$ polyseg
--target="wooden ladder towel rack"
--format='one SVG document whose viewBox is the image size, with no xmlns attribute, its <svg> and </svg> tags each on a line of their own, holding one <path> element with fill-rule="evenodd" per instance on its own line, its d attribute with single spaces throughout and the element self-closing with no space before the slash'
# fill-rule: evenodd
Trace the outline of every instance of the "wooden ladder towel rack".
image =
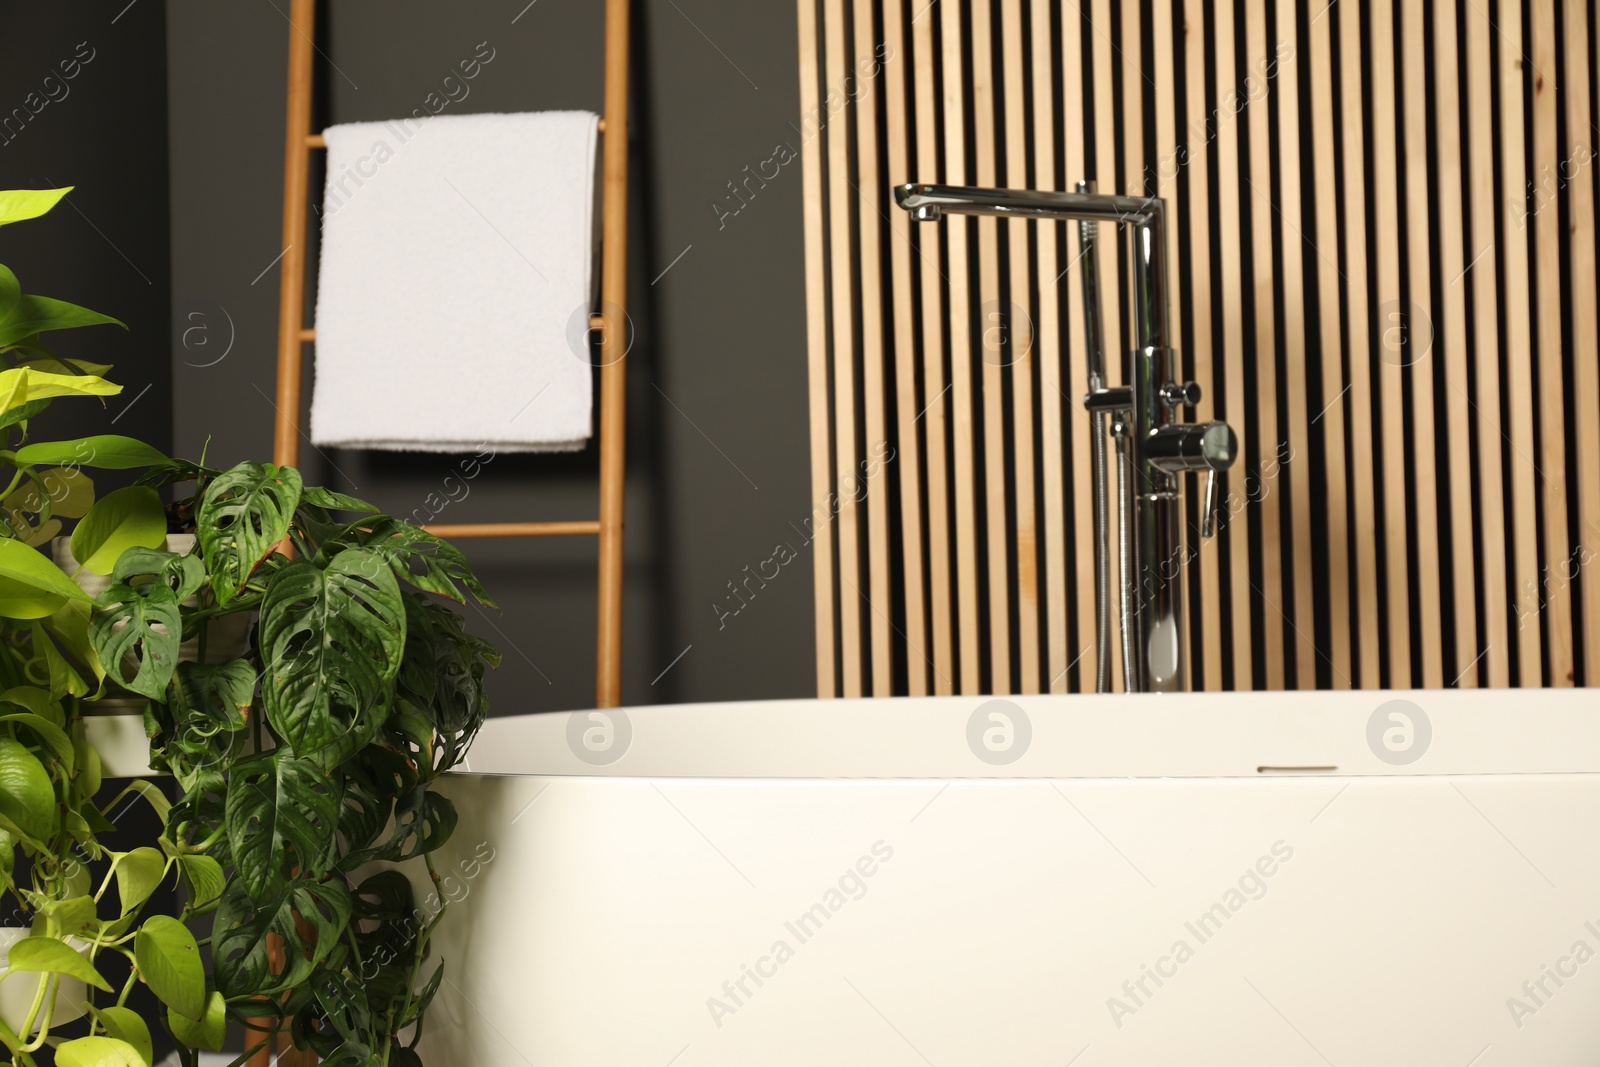
<svg viewBox="0 0 1600 1067">
<path fill-rule="evenodd" d="M 428 531 L 449 538 L 582 535 L 598 536 L 596 708 L 616 707 L 621 701 L 621 626 L 623 559 L 626 322 L 627 160 L 629 85 L 629 0 L 606 0 L 604 116 L 597 127 L 603 135 L 601 277 L 601 311 L 590 318 L 591 331 L 599 329 L 599 517 L 594 520 L 431 525 Z M 305 325 L 305 281 L 311 151 L 326 148 L 325 137 L 311 129 L 315 11 L 315 0 L 291 0 L 284 188 L 274 458 L 278 465 L 298 465 L 302 437 L 302 376 L 305 345 L 315 341 L 315 331 Z M 280 1037 L 279 1064 L 315 1064 L 314 1054 L 294 1049 L 285 1036 Z M 249 1059 L 249 1067 L 268 1067 L 272 1050 L 264 1047 Z M 607 351 L 613 343 L 623 345 L 623 354 L 613 358 Z"/>
<path fill-rule="evenodd" d="M 598 350 L 600 354 L 599 419 L 600 502 L 598 519 L 549 522 L 506 522 L 428 526 L 429 532 L 449 538 L 597 535 L 599 544 L 596 707 L 614 707 L 620 703 L 624 485 L 625 354 L 613 359 L 605 352 L 612 343 L 626 345 L 626 231 L 629 62 L 629 0 L 606 0 L 605 111 L 598 127 L 603 136 L 603 204 L 601 258 L 601 312 L 590 317 L 591 330 L 599 330 Z M 311 152 L 327 147 L 323 135 L 311 129 L 315 0 L 291 0 L 288 86 L 278 351 L 274 461 L 281 465 L 298 463 L 302 431 L 302 371 L 305 345 L 315 341 L 315 330 L 305 325 L 305 277 Z"/>
</svg>

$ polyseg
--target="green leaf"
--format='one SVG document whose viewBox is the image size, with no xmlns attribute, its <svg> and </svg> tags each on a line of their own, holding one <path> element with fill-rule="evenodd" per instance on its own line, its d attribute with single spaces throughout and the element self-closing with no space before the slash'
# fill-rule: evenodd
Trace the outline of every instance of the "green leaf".
<svg viewBox="0 0 1600 1067">
<path fill-rule="evenodd" d="M 94 987 L 109 992 L 111 987 L 88 960 L 64 941 L 53 937 L 31 936 L 13 943 L 7 955 L 7 964 L 13 971 L 59 974 L 74 978 Z"/>
<path fill-rule="evenodd" d="M 125 585 L 113 585 L 101 594 L 91 629 L 91 638 L 101 662 L 112 680 L 133 692 L 155 699 L 161 699 L 176 667 L 181 647 L 181 617 L 177 599 L 172 589 L 165 585 L 150 585 L 141 590 Z"/>
<path fill-rule="evenodd" d="M 49 749 L 65 768 L 69 777 L 75 774 L 76 754 L 73 742 L 63 729 L 43 716 L 29 712 L 0 715 L 0 722 L 12 722 L 24 727 L 38 738 L 41 745 Z"/>
<path fill-rule="evenodd" d="M 58 1067 L 148 1067 L 148 1062 L 138 1048 L 126 1041 L 111 1037 L 91 1036 L 65 1042 L 55 1050 L 55 1062 Z"/>
<path fill-rule="evenodd" d="M 13 314 L 21 298 L 20 284 L 14 273 L 4 265 L 0 265 L 0 322 L 3 322 Z"/>
<path fill-rule="evenodd" d="M 226 1031 L 225 1000 L 220 992 L 213 990 L 208 994 L 204 1016 L 199 1022 L 191 1020 L 169 1009 L 168 1014 L 168 1024 L 174 1037 L 188 1047 L 210 1051 L 220 1051 L 223 1047 Z"/>
<path fill-rule="evenodd" d="M 38 759 L 21 742 L 9 737 L 0 737 L 0 814 L 25 835 L 37 841 L 47 841 L 53 834 L 57 819 L 57 808 L 54 789 L 47 771 Z"/>
<path fill-rule="evenodd" d="M 215 477 L 206 487 L 197 514 L 199 543 L 218 603 L 225 604 L 242 590 L 257 566 L 285 536 L 302 494 L 302 479 L 296 468 L 244 462 Z"/>
<path fill-rule="evenodd" d="M 220 901 L 213 930 L 213 958 L 218 985 L 226 998 L 254 995 L 272 995 L 299 986 L 334 947 L 350 922 L 351 903 L 348 889 L 341 880 L 294 883 L 265 907 L 252 903 L 240 882 L 231 883 Z M 283 941 L 281 973 L 273 974 L 268 934 L 276 934 Z M 311 934 L 309 941 L 301 935 L 299 922 L 305 922 Z"/>
<path fill-rule="evenodd" d="M 15 406 L 60 396 L 102 396 L 117 395 L 123 388 L 98 376 L 57 374 L 36 370 L 26 365 L 0 372 L 0 410 L 9 411 Z M 0 337 L 4 336 L 5 327 L 0 325 Z M 32 298 L 24 297 L 24 302 Z"/>
<path fill-rule="evenodd" d="M 79 518 L 87 513 L 94 501 L 94 482 L 89 476 L 72 467 L 53 467 L 42 471 L 29 471 L 38 481 L 31 480 L 5 499 L 4 505 L 7 510 L 16 509 L 29 513 L 50 515 L 68 518 Z"/>
<path fill-rule="evenodd" d="M 111 324 L 126 327 L 120 320 L 65 301 L 47 297 L 23 294 L 5 323 L 0 323 L 0 345 L 10 345 L 36 334 L 52 330 L 74 328 L 102 324 Z M 85 378 L 80 380 L 89 381 L 95 379 Z"/>
<path fill-rule="evenodd" d="M 253 703 L 256 672 L 246 659 L 237 659 L 223 664 L 209 665 L 179 663 L 178 680 L 181 686 L 184 709 L 197 715 L 202 721 L 227 730 L 242 729 L 246 723 L 245 714 Z"/>
<path fill-rule="evenodd" d="M 136 547 L 127 550 L 119 557 L 112 571 L 113 583 L 135 586 L 134 578 L 151 578 L 171 588 L 177 601 L 184 602 L 205 584 L 205 570 L 203 561 L 197 555 Z"/>
<path fill-rule="evenodd" d="M 109 575 L 125 549 L 137 547 L 158 550 L 166 541 L 167 527 L 165 511 L 159 495 L 152 487 L 131 486 L 110 493 L 95 503 L 75 528 L 71 540 L 72 555 L 86 569 L 98 575 Z"/>
<path fill-rule="evenodd" d="M 97 794 L 102 783 L 102 763 L 98 750 L 88 742 L 81 718 L 74 728 L 74 744 L 76 755 L 77 772 L 74 777 L 80 794 L 88 799 L 83 805 L 97 815 L 99 810 L 94 808 L 92 798 Z"/>
<path fill-rule="evenodd" d="M 42 464 L 63 464 L 109 469 L 141 468 L 171 461 L 160 451 L 136 439 L 118 435 L 100 435 L 72 440 L 32 443 L 18 450 L 14 461 L 17 466 L 34 466 Z"/>
<path fill-rule="evenodd" d="M 78 936 L 91 931 L 98 931 L 100 925 L 94 900 L 88 895 L 79 895 L 68 899 L 48 902 L 40 907 L 33 929 L 37 933 L 47 933 L 55 938 Z M 80 868 L 83 872 L 82 881 L 89 881 L 87 869 L 80 864 Z M 46 920 L 42 928 L 38 918 Z"/>
<path fill-rule="evenodd" d="M 152 895 L 161 882 L 167 867 L 167 860 L 158 849 L 146 846 L 137 848 L 116 858 L 115 863 L 116 878 L 121 906 L 121 915 L 125 916 L 135 911 Z"/>
<path fill-rule="evenodd" d="M 268 667 L 263 679 L 263 704 L 270 724 L 306 757 L 371 723 L 386 705 L 402 656 L 406 630 L 404 607 L 395 578 L 378 553 L 353 548 L 340 553 L 325 569 L 303 560 L 289 564 L 274 579 L 260 609 L 260 649 Z"/>
<path fill-rule="evenodd" d="M 70 695 L 79 697 L 87 695 L 91 689 L 88 684 L 67 661 L 40 623 L 36 622 L 29 625 L 34 651 L 42 663 L 49 682 L 49 692 L 52 698 L 58 700 Z"/>
<path fill-rule="evenodd" d="M 468 593 L 483 606 L 496 607 L 462 552 L 451 543 L 420 528 L 387 516 L 372 521 L 358 542 L 370 550 L 380 553 L 389 563 L 397 577 L 419 589 L 465 604 Z"/>
<path fill-rule="evenodd" d="M 141 1017 L 134 1010 L 124 1007 L 97 1008 L 95 1014 L 106 1030 L 109 1037 L 126 1043 L 136 1050 L 144 1067 L 153 1067 L 153 1046 L 149 1029 Z"/>
<path fill-rule="evenodd" d="M 198 945 L 189 930 L 175 918 L 157 914 L 146 920 L 135 936 L 134 946 L 136 962 L 141 976 L 160 1000 L 179 1014 L 198 1021 L 205 1015 L 207 1003 L 204 969 Z"/>
<path fill-rule="evenodd" d="M 303 502 L 323 509 L 371 513 L 376 513 L 378 509 L 365 501 L 318 486 L 305 486 L 303 492 Z"/>
<path fill-rule="evenodd" d="M 90 598 L 50 560 L 37 550 L 10 539 L 0 538 L 0 618 L 15 619 L 37 619 L 52 615 L 70 601 L 88 602 Z"/>
<path fill-rule="evenodd" d="M 245 761 L 234 768 L 229 781 L 226 808 L 226 826 L 236 877 L 254 902 L 265 903 L 281 894 L 293 870 L 303 877 L 315 877 L 326 871 L 336 846 L 335 834 L 341 801 L 340 778 L 330 779 L 315 762 L 298 757 L 282 746 L 271 753 Z"/>
<path fill-rule="evenodd" d="M 55 189 L 31 190 L 10 190 L 0 191 L 0 225 L 37 218 L 49 212 L 74 186 Z"/>
<path fill-rule="evenodd" d="M 222 866 L 213 857 L 196 854 L 180 854 L 177 860 L 189 894 L 189 907 L 194 908 L 204 907 L 219 898 L 227 885 Z"/>
</svg>

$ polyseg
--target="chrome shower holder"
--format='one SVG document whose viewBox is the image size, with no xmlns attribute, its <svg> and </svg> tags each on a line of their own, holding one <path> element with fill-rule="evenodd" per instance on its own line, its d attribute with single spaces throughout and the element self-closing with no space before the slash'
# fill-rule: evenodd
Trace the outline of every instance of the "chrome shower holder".
<svg viewBox="0 0 1600 1067">
<path fill-rule="evenodd" d="M 906 184 L 894 187 L 895 202 L 919 221 L 935 221 L 948 214 L 1079 221 L 1090 393 L 1083 400 L 1091 415 L 1095 497 L 1097 622 L 1099 655 L 1097 691 L 1110 690 L 1109 493 L 1104 450 L 1108 419 L 1118 458 L 1120 593 L 1125 684 L 1128 691 L 1172 692 L 1184 689 L 1186 649 L 1182 607 L 1183 560 L 1178 530 L 1180 507 L 1178 475 L 1187 472 L 1206 473 L 1201 536 L 1214 535 L 1217 475 L 1235 461 L 1238 441 L 1226 422 L 1181 423 L 1177 416 L 1200 401 L 1199 386 L 1176 379 L 1177 354 L 1169 344 L 1164 201 L 1160 199 L 1096 194 L 1091 183 L 1081 182 L 1073 193 Z M 1100 221 L 1127 227 L 1132 238 L 1132 269 L 1137 345 L 1130 354 L 1131 385 L 1106 386 L 1096 243 Z"/>
</svg>

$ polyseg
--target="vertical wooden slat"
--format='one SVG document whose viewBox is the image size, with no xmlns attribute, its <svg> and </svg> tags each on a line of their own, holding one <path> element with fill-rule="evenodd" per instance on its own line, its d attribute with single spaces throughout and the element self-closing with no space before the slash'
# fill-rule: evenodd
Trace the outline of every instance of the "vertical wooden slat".
<svg viewBox="0 0 1600 1067">
<path fill-rule="evenodd" d="M 1218 177 L 1218 208 L 1225 377 L 1225 392 L 1217 417 L 1230 421 L 1245 446 L 1246 442 L 1243 338 L 1241 202 L 1238 148 L 1238 106 L 1244 90 L 1237 82 L 1233 0 L 1217 0 L 1214 11 Z M 1252 688 L 1251 593 L 1246 516 L 1251 503 L 1242 464 L 1237 464 L 1229 474 L 1225 524 L 1218 525 L 1228 544 L 1232 654 L 1232 688 Z"/>
<path fill-rule="evenodd" d="M 1595 165 L 1595 137 L 1590 102 L 1592 42 L 1589 37 L 1586 5 L 1578 0 L 1564 0 L 1567 129 L 1562 157 L 1569 172 L 1578 175 L 1570 186 L 1570 271 L 1572 302 L 1573 397 L 1568 400 L 1571 411 L 1589 414 L 1576 419 L 1579 533 L 1576 560 L 1582 562 L 1583 656 L 1586 686 L 1600 683 L 1600 582 L 1594 577 L 1593 554 L 1600 549 L 1600 420 L 1592 416 L 1600 409 L 1600 327 L 1597 323 L 1596 293 L 1594 184 L 1589 172 Z M 1577 570 L 1576 561 L 1566 571 Z"/>
<path fill-rule="evenodd" d="M 1278 95 L 1278 126 L 1275 144 L 1280 175 L 1284 304 L 1282 311 L 1285 360 L 1284 377 L 1287 406 L 1287 438 L 1289 453 L 1279 477 L 1282 482 L 1286 472 L 1291 518 L 1291 569 L 1294 594 L 1292 632 L 1296 655 L 1296 671 L 1290 687 L 1303 689 L 1316 688 L 1316 671 L 1322 654 L 1317 647 L 1312 575 L 1311 502 L 1309 429 L 1306 306 L 1311 297 L 1305 286 L 1303 259 L 1305 241 L 1301 198 L 1299 68 L 1295 0 L 1276 0 L 1276 39 L 1269 43 L 1267 63 L 1277 65 L 1273 91 Z"/>
<path fill-rule="evenodd" d="M 890 233 L 896 413 L 897 426 L 895 464 L 899 473 L 901 530 L 900 567 L 904 591 L 904 632 L 909 696 L 926 696 L 929 659 L 923 575 L 923 515 L 920 477 L 921 465 L 916 384 L 917 358 L 915 346 L 910 221 L 906 214 L 891 207 L 887 212 Z M 905 64 L 910 61 L 900 3 L 883 3 L 885 109 L 888 170 L 886 188 L 913 180 L 907 157 L 908 135 Z"/>
<path fill-rule="evenodd" d="M 1407 457 L 1415 493 L 1415 519 L 1410 531 L 1417 560 L 1414 591 L 1420 611 L 1421 685 L 1439 689 L 1444 683 L 1442 663 L 1441 570 L 1439 542 L 1434 400 L 1434 367 L 1440 358 L 1441 330 L 1433 323 L 1431 348 L 1423 352 L 1420 341 L 1421 324 L 1408 319 L 1404 361 L 1411 386 L 1412 443 Z M 1430 235 L 1431 198 L 1436 194 L 1428 169 L 1427 86 L 1425 59 L 1427 44 L 1422 5 L 1401 1 L 1405 84 L 1404 127 L 1408 268 L 1410 315 L 1432 318 Z"/>
<path fill-rule="evenodd" d="M 1223 354 L 1212 349 L 1212 288 L 1209 178 L 1207 156 L 1210 150 L 1212 125 L 1216 118 L 1207 106 L 1206 81 L 1205 0 L 1184 0 L 1184 36 L 1187 108 L 1182 136 L 1182 155 L 1173 162 L 1187 168 L 1191 209 L 1186 217 L 1190 249 L 1191 329 L 1195 378 L 1202 391 L 1194 416 L 1200 422 L 1215 419 L 1216 403 L 1214 365 Z M 1203 685 L 1209 692 L 1222 689 L 1222 632 L 1218 541 L 1214 538 L 1200 540 L 1194 552 L 1200 568 L 1200 604 L 1190 608 L 1190 624 L 1199 623 Z"/>
<path fill-rule="evenodd" d="M 1013 489 L 1015 505 L 1016 590 L 1018 617 L 1017 636 L 1019 674 L 1018 691 L 1027 694 L 1040 692 L 1040 667 L 1034 443 L 1033 380 L 1037 335 L 1031 324 L 1013 321 L 1014 316 L 1028 313 L 1030 290 L 1029 221 L 1009 220 L 1008 229 L 1009 290 L 1006 328 L 1011 340 L 1009 372 L 1012 385 L 1013 457 Z M 1003 58 L 1007 186 L 1021 188 L 1028 186 L 1027 163 L 1028 133 L 1024 92 L 1023 32 L 1021 0 L 1002 0 L 1002 54 Z M 1044 223 L 1050 236 L 1057 223 Z"/>
<path fill-rule="evenodd" d="M 1116 191 L 1116 155 L 1113 49 L 1110 0 L 1094 0 L 1091 23 L 1094 100 L 1095 180 L 1099 192 Z M 1120 226 L 1100 224 L 1098 250 L 1101 296 L 1101 307 L 1108 385 L 1123 384 L 1127 350 L 1121 327 L 1125 302 L 1118 252 L 1125 239 Z M 1120 591 L 1114 592 L 1110 639 L 1113 645 L 1112 662 L 1112 690 L 1124 690 L 1120 614 L 1116 607 Z M 1107 459 L 1113 498 L 1109 551 L 1115 556 L 1119 516 L 1115 501 L 1116 471 L 1114 454 Z M 1090 567 L 1085 573 L 1093 574 L 1092 555 L 1085 565 L 1086 550 L 1080 547 L 1080 567 Z M 1113 590 L 1120 590 L 1118 572 L 1114 561 L 1112 569 Z"/>
<path fill-rule="evenodd" d="M 1437 173 L 1429 184 L 1437 198 L 1440 239 L 1441 300 L 1444 316 L 1432 355 L 1438 359 L 1442 347 L 1446 376 L 1447 456 L 1450 502 L 1451 585 L 1453 593 L 1455 637 L 1455 685 L 1475 688 L 1481 663 L 1476 618 L 1476 593 L 1480 580 L 1472 534 L 1473 524 L 1467 336 L 1467 262 L 1463 239 L 1462 166 L 1460 123 L 1461 88 L 1457 56 L 1458 45 L 1455 4 L 1447 3 L 1434 6 L 1433 52 L 1436 76 L 1435 89 Z"/>
<path fill-rule="evenodd" d="M 852 284 L 853 260 L 850 219 L 852 195 L 849 178 L 848 115 L 840 113 L 823 128 L 828 150 L 828 202 L 834 396 L 835 489 L 839 504 L 837 511 L 840 593 L 838 598 L 843 696 L 863 696 L 861 632 L 861 588 L 859 536 L 859 511 L 854 485 L 859 473 L 857 462 L 855 341 L 854 326 L 856 311 Z M 847 69 L 844 0 L 826 0 L 824 11 L 825 65 L 829 82 L 843 78 Z"/>
<path fill-rule="evenodd" d="M 1074 268 L 1080 268 L 1078 226 L 1066 226 L 1065 298 L 1068 308 L 1067 340 L 1070 357 L 1068 408 L 1073 442 L 1073 515 L 1078 647 L 1072 655 L 1081 657 L 1078 674 L 1080 692 L 1095 691 L 1097 663 L 1100 655 L 1095 619 L 1094 546 L 1091 447 L 1093 424 L 1081 401 L 1088 392 L 1087 355 L 1081 281 Z M 1086 77 L 1082 57 L 1084 13 L 1077 4 L 1062 7 L 1062 65 L 1065 175 L 1063 189 L 1074 190 L 1078 181 L 1088 179 L 1086 125 L 1089 104 L 1085 96 Z M 1118 658 L 1114 647 L 1104 651 L 1115 662 Z"/>
<path fill-rule="evenodd" d="M 1062 402 L 1072 403 L 1062 392 L 1063 371 L 1070 352 L 1061 335 L 1057 245 L 1061 224 L 1045 222 L 1036 229 L 1036 266 L 1038 297 L 1037 351 L 1039 358 L 1045 573 L 1044 578 L 1046 641 L 1046 692 L 1066 692 L 1069 666 L 1065 490 L 1063 452 Z M 1055 173 L 1055 132 L 1051 8 L 1050 0 L 1030 0 L 1034 168 L 1031 187 L 1042 190 L 1060 190 Z M 1082 437 L 1073 438 L 1074 454 L 1088 447 Z M 1063 20 L 1076 16 L 1073 10 L 1062 10 Z M 1065 70 L 1076 64 L 1063 63 Z"/>
<path fill-rule="evenodd" d="M 1385 517 L 1386 619 L 1389 630 L 1389 685 L 1394 688 L 1408 688 L 1412 685 L 1405 478 L 1408 461 L 1404 442 L 1403 373 L 1400 363 L 1407 356 L 1403 341 L 1407 327 L 1401 297 L 1395 114 L 1395 56 L 1391 0 L 1374 0 L 1370 15 L 1374 174 L 1373 204 L 1378 307 L 1377 312 L 1378 345 L 1376 366 L 1382 409 L 1381 444 Z"/>
<path fill-rule="evenodd" d="M 1533 223 L 1536 252 L 1536 300 L 1540 409 L 1539 458 L 1544 558 L 1541 586 L 1548 640 L 1547 651 L 1550 684 L 1557 687 L 1574 685 L 1574 669 L 1571 589 L 1566 577 L 1569 568 L 1562 330 L 1560 299 L 1560 223 L 1557 198 L 1563 161 L 1557 157 L 1556 70 L 1554 0 L 1532 0 L 1531 47 L 1534 182 Z"/>
<path fill-rule="evenodd" d="M 1366 689 L 1380 686 L 1380 604 L 1377 561 L 1376 439 L 1374 425 L 1374 362 L 1371 344 L 1372 311 L 1369 298 L 1369 250 L 1366 228 L 1369 201 L 1366 174 L 1366 130 L 1362 107 L 1365 82 L 1361 67 L 1363 47 L 1358 8 L 1349 7 L 1324 14 L 1339 21 L 1342 134 L 1341 147 L 1344 178 L 1343 232 L 1347 250 L 1345 288 L 1347 308 L 1346 331 L 1350 372 L 1351 485 L 1357 586 L 1359 684 Z"/>
<path fill-rule="evenodd" d="M 814 625 L 818 697 L 838 696 L 834 650 L 834 621 L 835 613 L 833 559 L 834 532 L 828 500 L 831 487 L 828 376 L 827 297 L 821 153 L 825 146 L 814 136 L 801 142 L 803 196 L 809 410 L 811 453 L 811 494 L 813 511 Z M 800 54 L 800 100 L 802 117 L 822 114 L 819 69 L 822 56 L 819 48 L 816 0 L 798 0 L 798 30 Z"/>
<path fill-rule="evenodd" d="M 971 695 L 980 691 L 975 498 L 970 287 L 968 261 L 969 219 L 961 215 L 944 221 L 948 243 L 950 313 L 949 322 L 954 458 L 955 512 L 960 663 L 960 692 Z M 947 3 L 940 5 L 945 133 L 943 138 L 945 182 L 955 185 L 966 185 L 964 105 L 968 90 L 964 70 L 960 5 Z"/>
<path fill-rule="evenodd" d="M 1313 192 L 1316 220 L 1315 234 L 1322 410 L 1311 418 L 1321 426 L 1325 480 L 1326 551 L 1329 586 L 1329 656 L 1333 689 L 1352 687 L 1350 566 L 1352 557 L 1348 531 L 1350 484 L 1347 475 L 1345 448 L 1345 408 L 1348 385 L 1342 368 L 1343 330 L 1340 301 L 1339 230 L 1331 32 L 1334 19 L 1328 11 L 1314 4 L 1316 10 L 1308 25 L 1310 42 L 1309 73 L 1313 150 Z M 1307 454 L 1297 475 L 1308 480 L 1310 458 Z"/>
<path fill-rule="evenodd" d="M 1248 97 L 1249 145 L 1249 184 L 1252 225 L 1252 275 L 1255 340 L 1257 466 L 1253 472 L 1260 481 L 1261 558 L 1263 617 L 1262 647 L 1266 688 L 1276 690 L 1285 687 L 1284 633 L 1287 621 L 1283 591 L 1284 569 L 1281 514 L 1284 483 L 1277 465 L 1282 453 L 1278 414 L 1273 239 L 1274 207 L 1272 198 L 1271 167 L 1273 136 L 1270 119 L 1267 73 L 1271 59 L 1268 50 L 1265 0 L 1250 0 L 1247 9 L 1246 93 Z M 1262 471 L 1273 471 L 1270 482 Z"/>
<path fill-rule="evenodd" d="M 1466 251 L 1473 296 L 1473 346 L 1477 402 L 1472 414 L 1476 427 L 1482 551 L 1480 580 L 1484 601 L 1483 659 L 1479 666 L 1479 679 L 1494 687 L 1508 687 L 1511 651 L 1508 627 L 1508 550 L 1503 502 L 1506 491 L 1502 464 L 1501 387 L 1494 174 L 1493 105 L 1490 41 L 1492 32 L 1487 11 L 1475 4 L 1466 5 L 1468 144 L 1462 147 L 1469 160 L 1471 235 Z"/>
<path fill-rule="evenodd" d="M 1541 604 L 1537 555 L 1537 502 L 1540 473 L 1535 451 L 1533 409 L 1531 295 L 1529 271 L 1529 200 L 1526 181 L 1525 76 L 1520 19 L 1501 19 L 1496 29 L 1501 87 L 1501 140 L 1503 197 L 1501 227 L 1505 250 L 1506 382 L 1510 412 L 1511 481 L 1514 551 L 1516 635 L 1520 686 L 1542 685 L 1543 637 L 1540 627 Z"/>
<path fill-rule="evenodd" d="M 881 240 L 882 188 L 879 178 L 876 85 L 865 79 L 853 59 L 850 63 L 852 83 L 858 87 L 854 111 L 857 136 L 857 183 L 859 221 L 856 252 L 860 276 L 862 376 L 866 455 L 862 459 L 869 465 L 887 444 L 885 424 L 887 398 L 884 379 Z M 871 480 L 858 465 L 849 484 L 840 486 L 865 499 L 868 549 L 868 579 L 863 589 L 845 592 L 864 599 L 870 638 L 871 695 L 892 696 L 892 681 L 889 556 L 889 512 L 885 473 Z M 858 57 L 869 57 L 874 49 L 873 0 L 853 0 L 854 51 Z M 865 482 L 865 491 L 856 488 Z"/>
<path fill-rule="evenodd" d="M 977 218 L 980 319 L 980 369 L 983 406 L 983 444 L 990 670 L 990 693 L 1011 692 L 1008 551 L 1005 466 L 1003 336 L 1011 328 L 1010 313 L 1001 295 L 997 219 L 990 217 Z M 977 186 L 994 187 L 997 183 L 994 74 L 990 3 L 980 0 L 971 5 L 972 83 Z"/>
<path fill-rule="evenodd" d="M 922 367 L 924 408 L 920 418 L 926 439 L 928 502 L 927 516 L 930 604 L 935 695 L 952 695 L 957 671 L 953 641 L 952 559 L 949 532 L 950 513 L 947 464 L 948 422 L 946 415 L 950 385 L 944 374 L 944 303 L 940 265 L 943 225 L 917 226 L 922 322 Z M 939 144 L 934 73 L 937 60 L 933 39 L 933 20 L 925 6 L 912 20 L 912 65 L 916 103 L 918 181 L 932 181 L 939 172 Z"/>
</svg>

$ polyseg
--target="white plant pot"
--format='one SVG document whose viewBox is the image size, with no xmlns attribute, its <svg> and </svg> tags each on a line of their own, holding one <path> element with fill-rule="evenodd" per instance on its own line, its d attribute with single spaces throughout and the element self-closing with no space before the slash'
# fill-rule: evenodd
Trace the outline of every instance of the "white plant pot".
<svg viewBox="0 0 1600 1067">
<path fill-rule="evenodd" d="M 248 651 L 250 631 L 256 617 L 254 612 L 240 612 L 212 619 L 207 625 L 207 645 L 205 661 L 210 664 L 224 663 L 242 656 Z M 111 577 L 81 570 L 71 551 L 69 538 L 64 536 L 53 539 L 51 546 L 53 560 L 93 599 L 111 585 Z M 106 697 L 85 705 L 86 714 L 123 714 L 139 712 L 144 707 L 146 699 L 112 687 Z M 197 537 L 193 534 L 168 534 L 163 549 L 184 555 L 195 551 Z M 180 645 L 179 661 L 192 663 L 199 660 L 198 638 L 191 638 Z M 192 606 L 198 601 L 192 597 L 183 603 Z"/>
<path fill-rule="evenodd" d="M 13 1033 L 18 1032 L 27 1018 L 38 990 L 39 981 L 47 976 L 38 973 L 27 972 L 11 974 L 0 981 L 0 1019 Z M 87 1011 L 87 987 L 81 980 L 59 975 L 51 1019 L 52 1028 L 79 1018 Z M 13 944 L 31 934 L 27 927 L 0 926 L 0 969 L 5 968 L 7 955 Z M 73 940 L 71 944 L 82 955 L 87 957 L 89 945 Z M 42 1007 L 34 1025 L 43 1015 Z"/>
</svg>

